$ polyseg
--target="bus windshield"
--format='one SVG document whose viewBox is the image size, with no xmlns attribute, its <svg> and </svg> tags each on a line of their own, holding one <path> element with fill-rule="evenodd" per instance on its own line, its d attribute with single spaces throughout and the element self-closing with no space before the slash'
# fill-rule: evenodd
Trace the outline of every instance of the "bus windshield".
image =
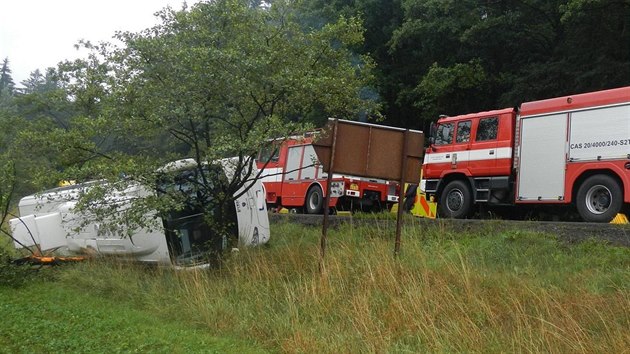
<svg viewBox="0 0 630 354">
<path fill-rule="evenodd" d="M 208 165 L 200 169 L 194 168 L 177 171 L 173 173 L 166 174 L 159 179 L 157 187 L 158 194 L 169 194 L 184 199 L 184 207 L 180 210 L 171 210 L 165 213 L 162 217 L 167 243 L 173 263 L 177 265 L 190 265 L 206 263 L 215 260 L 217 255 L 227 247 L 226 234 L 217 232 L 218 227 L 213 227 L 206 220 L 222 218 L 222 224 L 230 225 L 229 233 L 237 234 L 237 220 L 235 208 L 233 202 L 222 211 L 220 205 L 214 201 L 215 197 L 220 192 L 220 185 L 226 185 L 227 178 L 222 168 L 216 165 Z M 228 215 L 222 215 L 226 210 Z"/>
</svg>

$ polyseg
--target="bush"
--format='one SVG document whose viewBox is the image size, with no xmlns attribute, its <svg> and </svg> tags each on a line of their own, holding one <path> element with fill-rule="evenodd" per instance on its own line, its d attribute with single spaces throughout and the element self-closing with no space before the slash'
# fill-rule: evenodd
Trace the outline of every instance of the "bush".
<svg viewBox="0 0 630 354">
<path fill-rule="evenodd" d="M 0 247 L 0 287 L 12 287 L 16 288 L 22 286 L 31 280 L 35 278 L 38 272 L 29 265 L 19 265 L 14 263 L 10 254 L 4 249 Z"/>
</svg>

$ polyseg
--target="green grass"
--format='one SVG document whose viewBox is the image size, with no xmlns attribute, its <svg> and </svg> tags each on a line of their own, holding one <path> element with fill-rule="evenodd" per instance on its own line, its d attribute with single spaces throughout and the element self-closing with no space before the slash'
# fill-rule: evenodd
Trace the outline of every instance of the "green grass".
<svg viewBox="0 0 630 354">
<path fill-rule="evenodd" d="M 30 293 L 42 307 L 50 306 L 47 318 L 66 318 L 57 325 L 72 334 L 72 328 L 96 328 L 87 335 L 74 335 L 58 341 L 54 330 L 27 320 L 16 321 L 13 331 L 17 333 L 11 348 L 20 351 L 18 338 L 45 336 L 52 347 L 36 347 L 41 350 L 78 351 L 102 347 L 106 351 L 178 351 L 195 352 L 206 345 L 221 352 L 254 348 L 287 353 L 314 352 L 334 353 L 345 352 L 509 352 L 622 353 L 630 346 L 630 249 L 589 242 L 572 245 L 561 243 L 549 235 L 519 231 L 495 231 L 492 226 L 480 231 L 459 233 L 438 222 L 429 227 L 407 222 L 403 230 L 402 251 L 398 259 L 393 257 L 393 226 L 360 227 L 348 225 L 330 230 L 324 273 L 320 274 L 318 266 L 320 228 L 307 228 L 291 224 L 273 225 L 271 243 L 264 247 L 238 252 L 221 269 L 185 271 L 136 267 L 118 263 L 94 262 L 61 269 L 54 282 L 22 288 L 0 290 L 3 299 L 26 299 Z M 1 317 L 15 316 L 30 305 L 2 307 Z M 113 345 L 108 333 L 130 334 Z M 88 336 L 89 347 L 78 346 Z M 63 348 L 59 343 L 69 341 L 72 346 Z M 179 339 L 188 336 L 194 340 Z"/>
<path fill-rule="evenodd" d="M 101 297 L 88 289 L 79 289 L 75 287 L 66 287 L 63 282 L 37 282 L 17 289 L 11 288 L 0 288 L 0 350 L 4 353 L 36 353 L 59 352 L 108 353 L 135 352 L 168 353 L 191 353 L 196 352 L 213 353 L 232 353 L 265 352 L 252 344 L 248 344 L 240 340 L 215 337 L 212 333 L 192 326 L 185 322 L 172 322 L 156 316 L 141 306 L 125 300 L 124 296 Z"/>
</svg>

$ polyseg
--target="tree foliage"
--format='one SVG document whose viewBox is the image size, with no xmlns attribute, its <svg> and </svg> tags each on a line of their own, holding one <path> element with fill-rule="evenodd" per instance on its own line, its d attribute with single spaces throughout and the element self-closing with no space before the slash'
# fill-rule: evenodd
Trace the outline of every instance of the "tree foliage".
<svg viewBox="0 0 630 354">
<path fill-rule="evenodd" d="M 0 69 L 0 95 L 9 95 L 13 94 L 13 89 L 14 91 L 15 84 L 11 75 L 12 72 L 9 66 L 9 62 L 8 58 L 5 58 L 2 63 L 2 67 Z"/>
<path fill-rule="evenodd" d="M 117 76 L 111 84 L 121 128 L 139 135 L 167 133 L 171 137 L 169 150 L 185 149 L 197 159 L 254 153 L 259 148 L 260 138 L 279 136 L 296 128 L 286 122 L 301 123 L 301 119 L 316 107 L 322 107 L 327 114 L 348 117 L 363 109 L 364 102 L 356 94 L 364 79 L 362 72 L 371 65 L 367 58 L 356 64 L 351 61 L 353 55 L 345 48 L 362 40 L 362 29 L 358 20 L 344 18 L 317 31 L 303 32 L 293 20 L 294 14 L 288 4 L 276 1 L 270 9 L 252 8 L 242 1 L 221 1 L 214 3 L 201 3 L 186 13 L 166 10 L 159 14 L 164 24 L 140 33 L 121 33 L 118 37 L 126 44 L 125 48 L 108 53 L 108 60 Z"/>
<path fill-rule="evenodd" d="M 350 48 L 362 44 L 364 29 L 356 17 L 343 17 L 317 28 L 305 28 L 296 20 L 298 13 L 295 1 L 276 1 L 257 5 L 247 0 L 219 0 L 200 4 L 181 10 L 165 9 L 159 13 L 160 24 L 140 32 L 120 32 L 115 36 L 123 45 L 81 43 L 92 51 L 88 58 L 61 63 L 59 68 L 45 77 L 36 71 L 25 83 L 24 95 L 19 98 L 20 115 L 33 123 L 32 128 L 21 132 L 22 151 L 58 151 L 45 170 L 58 172 L 43 177 L 74 180 L 105 179 L 111 183 L 93 185 L 77 208 L 104 220 L 113 212 L 120 213 L 127 230 L 133 229 L 131 223 L 142 224 L 149 210 L 161 212 L 187 209 L 204 214 L 220 230 L 227 229 L 224 217 L 236 197 L 250 187 L 257 176 L 252 168 L 257 152 L 272 139 L 311 129 L 314 125 L 306 118 L 335 116 L 349 118 L 375 111 L 376 103 L 361 98 L 361 92 L 370 76 L 373 61 L 368 57 L 355 54 Z M 184 157 L 193 157 L 196 177 L 190 180 L 197 196 L 191 202 L 178 193 L 164 189 L 145 198 L 131 198 L 134 207 L 122 210 L 109 199 L 114 191 L 118 196 L 130 190 L 129 185 L 155 187 L 158 180 L 176 178 L 160 166 Z M 236 157 L 232 179 L 217 178 L 213 162 L 226 157 Z"/>
<path fill-rule="evenodd" d="M 429 122 L 441 114 L 453 115 L 513 106 L 525 101 L 621 86 L 630 85 L 630 0 L 498 0 L 494 1 L 452 0 L 274 0 L 215 0 L 178 11 L 168 8 L 159 13 L 160 25 L 138 32 L 121 32 L 115 36 L 123 45 L 80 43 L 92 50 L 88 58 L 60 63 L 57 68 L 35 72 L 16 89 L 7 58 L 0 71 L 0 146 L 16 164 L 17 182 L 29 184 L 18 188 L 20 193 L 49 185 L 58 180 L 117 179 L 122 175 L 135 176 L 135 183 L 155 183 L 157 167 L 181 157 L 193 157 L 203 173 L 204 162 L 235 155 L 239 162 L 235 180 L 225 182 L 222 202 L 253 178 L 248 167 L 262 144 L 273 138 L 321 125 L 326 117 L 359 118 L 380 116 L 376 109 L 382 108 L 385 124 L 427 130 Z M 198 187 L 205 193 L 215 189 L 202 185 Z"/>
<path fill-rule="evenodd" d="M 347 15 L 360 14 L 366 18 L 366 43 L 361 52 L 371 54 L 377 64 L 375 77 L 379 79 L 375 85 L 383 102 L 385 118 L 389 124 L 408 127 L 426 128 L 425 122 L 433 120 L 440 114 L 452 115 L 517 105 L 524 101 L 623 86 L 630 83 L 630 0 L 500 0 L 496 1 L 448 0 L 403 0 L 399 1 L 373 0 L 365 2 L 349 0 L 326 1 L 314 0 L 311 11 L 331 19 L 337 10 Z"/>
</svg>

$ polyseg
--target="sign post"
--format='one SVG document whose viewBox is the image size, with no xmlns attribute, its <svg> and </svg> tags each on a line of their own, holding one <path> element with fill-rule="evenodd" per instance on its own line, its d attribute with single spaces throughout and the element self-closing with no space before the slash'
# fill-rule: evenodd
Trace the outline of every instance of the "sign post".
<svg viewBox="0 0 630 354">
<path fill-rule="evenodd" d="M 384 179 L 390 181 L 399 181 L 400 187 L 395 246 L 394 255 L 398 255 L 400 251 L 400 238 L 404 197 L 404 183 L 420 183 L 420 172 L 424 150 L 424 135 L 422 131 L 412 130 L 330 118 L 321 136 L 313 142 L 313 146 L 324 171 L 328 173 L 328 184 L 325 198 L 324 219 L 322 232 L 320 256 L 320 272 L 323 268 L 323 260 L 326 250 L 330 189 L 332 174 L 337 173 L 363 177 Z"/>
<path fill-rule="evenodd" d="M 337 134 L 338 120 L 335 118 L 332 129 L 332 139 L 329 157 L 329 170 L 327 173 L 327 183 L 326 192 L 324 200 L 324 211 L 322 231 L 322 235 L 320 241 L 320 253 L 319 266 L 320 274 L 324 274 L 325 268 L 324 259 L 326 250 L 327 238 L 327 232 L 329 220 L 329 205 L 333 173 L 336 148 Z"/>
<path fill-rule="evenodd" d="M 403 153 L 401 157 L 402 162 L 400 176 L 401 174 L 400 184 L 400 188 L 398 204 L 397 217 L 396 233 L 394 253 L 395 257 L 399 256 L 401 239 L 402 218 L 404 206 L 405 184 L 405 180 L 404 176 L 406 175 L 407 167 L 408 146 L 409 134 L 408 128 L 404 133 L 403 144 Z"/>
</svg>

